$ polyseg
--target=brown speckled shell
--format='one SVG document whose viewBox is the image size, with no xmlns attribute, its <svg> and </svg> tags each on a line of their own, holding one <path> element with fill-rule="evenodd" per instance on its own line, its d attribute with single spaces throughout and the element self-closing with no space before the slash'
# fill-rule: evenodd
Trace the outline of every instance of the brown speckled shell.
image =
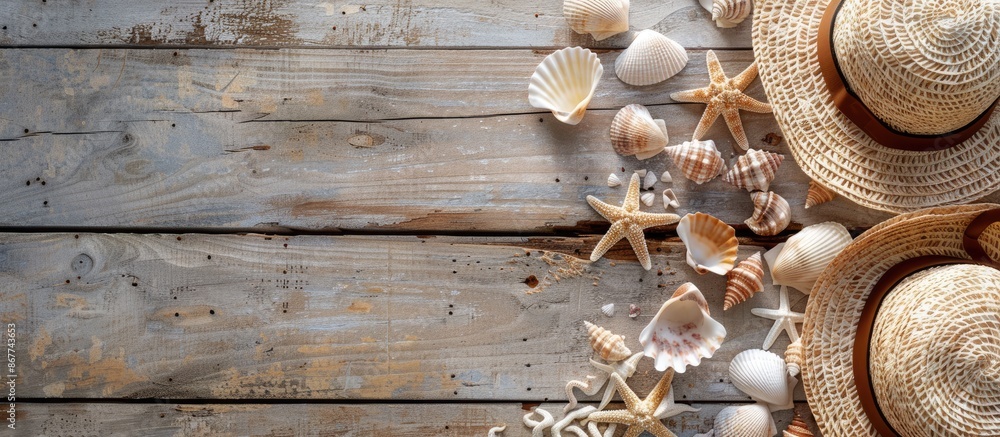
<svg viewBox="0 0 1000 437">
<path fill-rule="evenodd" d="M 723 308 L 724 311 L 748 299 L 758 292 L 762 291 L 763 287 L 763 279 L 764 273 L 762 259 L 760 251 L 747 259 L 741 262 L 732 270 L 726 274 L 727 282 Z"/>
<path fill-rule="evenodd" d="M 784 159 L 784 155 L 754 149 L 750 149 L 736 160 L 731 170 L 724 175 L 724 180 L 737 187 L 752 191 L 767 191 L 770 183 L 774 180 L 777 171 Z"/>
<path fill-rule="evenodd" d="M 755 192 L 751 194 L 755 209 L 753 216 L 745 221 L 745 224 L 755 233 L 762 236 L 772 236 L 776 235 L 782 231 L 789 225 L 791 218 L 791 210 L 786 200 L 780 196 L 773 192 Z"/>
<path fill-rule="evenodd" d="M 631 352 L 625 345 L 623 337 L 612 333 L 604 328 L 585 321 L 584 323 L 587 330 L 591 347 L 606 361 L 619 361 L 630 356 Z"/>
</svg>

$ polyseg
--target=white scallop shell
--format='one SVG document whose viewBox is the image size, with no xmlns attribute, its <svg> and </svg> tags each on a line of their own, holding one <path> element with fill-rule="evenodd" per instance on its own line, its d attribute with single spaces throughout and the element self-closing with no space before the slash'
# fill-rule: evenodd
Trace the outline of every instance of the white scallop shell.
<svg viewBox="0 0 1000 437">
<path fill-rule="evenodd" d="M 619 186 L 623 183 L 622 182 L 618 176 L 613 173 L 611 174 L 610 174 L 607 180 L 607 183 L 609 187 L 615 187 Z"/>
<path fill-rule="evenodd" d="M 777 433 L 777 428 L 770 412 L 766 406 L 759 404 L 732 406 L 722 409 L 715 418 L 713 437 L 771 437 Z"/>
<path fill-rule="evenodd" d="M 587 49 L 576 47 L 557 50 L 545 58 L 536 69 L 530 80 L 528 92 L 529 103 L 534 107 L 551 110 L 555 117 L 563 123 L 574 125 L 581 121 L 603 73 L 603 67 L 596 54 Z"/>
<path fill-rule="evenodd" d="M 680 239 L 684 242 L 687 249 L 687 263 L 700 274 L 711 272 L 722 276 L 734 267 L 737 255 L 738 241 L 735 236 L 735 230 L 724 222 L 710 215 L 701 213 L 686 214 L 680 221 L 676 229 Z"/>
<path fill-rule="evenodd" d="M 655 173 L 649 171 L 644 179 L 643 185 L 643 189 L 651 189 L 656 183 L 658 179 Z"/>
<path fill-rule="evenodd" d="M 615 313 L 615 306 L 612 302 L 601 307 L 601 310 L 604 315 L 608 317 L 613 317 Z"/>
<path fill-rule="evenodd" d="M 634 156 L 641 160 L 650 158 L 663 151 L 668 142 L 668 137 L 665 122 L 661 119 L 653 119 L 647 108 L 638 104 L 630 104 L 621 109 L 613 119 L 610 130 L 610 136 L 613 149 L 622 156 Z"/>
<path fill-rule="evenodd" d="M 665 302 L 651 321 L 641 332 L 639 339 L 644 348 L 644 355 L 654 359 L 654 366 L 659 372 L 671 367 L 678 373 L 684 373 L 688 365 L 697 366 L 703 358 L 710 358 L 721 345 L 726 335 L 726 330 L 722 324 L 711 318 L 707 302 L 699 289 L 690 283 L 685 283 L 678 288 L 670 299 Z"/>
<path fill-rule="evenodd" d="M 629 0 L 564 0 L 563 13 L 571 29 L 579 34 L 590 33 L 595 40 L 599 41 L 628 30 Z"/>
<path fill-rule="evenodd" d="M 699 0 L 699 3 L 707 10 L 712 13 L 712 19 L 715 20 L 717 27 L 724 28 L 730 28 L 734 27 L 746 19 L 752 11 L 752 4 L 751 0 Z"/>
<path fill-rule="evenodd" d="M 783 243 L 779 244 L 764 255 L 771 272 L 773 283 L 777 285 L 786 285 L 797 289 L 808 296 L 813 285 L 827 265 L 852 241 L 851 235 L 843 225 L 833 222 L 826 222 L 806 227 Z"/>
<path fill-rule="evenodd" d="M 641 196 L 641 202 L 647 206 L 652 206 L 653 203 L 655 199 L 655 195 L 652 193 L 643 193 Z"/>
<path fill-rule="evenodd" d="M 667 207 L 678 208 L 680 205 L 678 200 L 675 194 L 672 189 L 665 189 L 662 194 L 664 204 L 664 208 L 667 209 Z"/>
<path fill-rule="evenodd" d="M 729 368 L 730 379 L 735 386 L 755 400 L 767 404 L 771 411 L 789 409 L 793 407 L 792 391 L 797 381 L 788 374 L 786 364 L 783 358 L 773 353 L 758 349 L 751 349 L 742 352 L 732 359 Z"/>
<path fill-rule="evenodd" d="M 676 42 L 651 29 L 646 29 L 639 33 L 627 49 L 623 51 L 615 61 L 615 71 L 620 80 L 628 84 L 637 86 L 652 85 L 663 81 L 675 75 L 683 69 L 688 61 L 688 57 L 684 48 Z"/>
</svg>

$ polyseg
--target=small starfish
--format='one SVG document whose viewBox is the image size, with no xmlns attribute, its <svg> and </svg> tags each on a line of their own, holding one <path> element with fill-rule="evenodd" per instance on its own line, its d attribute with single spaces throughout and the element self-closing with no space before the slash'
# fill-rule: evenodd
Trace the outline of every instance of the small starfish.
<svg viewBox="0 0 1000 437">
<path fill-rule="evenodd" d="M 779 309 L 775 309 L 755 308 L 751 310 L 752 314 L 775 321 L 765 340 L 764 345 L 765 350 L 769 349 L 773 344 L 782 331 L 786 331 L 792 343 L 800 338 L 797 330 L 796 325 L 804 322 L 804 313 L 791 312 L 788 298 L 788 294 L 786 286 L 781 286 L 780 291 Z"/>
<path fill-rule="evenodd" d="M 700 140 L 721 114 L 724 118 L 739 147 L 745 151 L 750 147 L 738 110 L 744 110 L 759 113 L 771 113 L 772 109 L 770 104 L 761 102 L 748 96 L 743 92 L 756 77 L 758 72 L 757 66 L 755 62 L 737 76 L 731 79 L 726 76 L 714 51 L 709 50 L 706 56 L 711 83 L 707 87 L 698 89 L 679 92 L 670 95 L 673 100 L 684 102 L 706 103 L 708 105 L 693 135 L 693 140 Z"/>
<path fill-rule="evenodd" d="M 676 437 L 655 415 L 661 402 L 670 389 L 674 370 L 669 368 L 654 388 L 645 399 L 641 399 L 629 388 L 621 377 L 616 374 L 611 376 L 616 385 L 621 396 L 626 405 L 627 410 L 614 410 L 593 412 L 589 417 L 587 421 L 616 423 L 629 425 L 624 437 L 638 437 L 643 431 L 647 431 L 657 437 Z"/>
<path fill-rule="evenodd" d="M 627 238 L 645 270 L 651 270 L 651 263 L 643 232 L 646 228 L 671 224 L 680 221 L 680 216 L 673 214 L 667 214 L 651 213 L 639 211 L 640 198 L 639 193 L 640 182 L 638 174 L 633 173 L 623 205 L 619 207 L 607 204 L 592 196 L 587 196 L 587 201 L 598 213 L 611 222 L 611 226 L 606 234 L 598 243 L 592 252 L 590 260 L 595 262 L 602 257 L 612 246 L 623 238 Z"/>
</svg>

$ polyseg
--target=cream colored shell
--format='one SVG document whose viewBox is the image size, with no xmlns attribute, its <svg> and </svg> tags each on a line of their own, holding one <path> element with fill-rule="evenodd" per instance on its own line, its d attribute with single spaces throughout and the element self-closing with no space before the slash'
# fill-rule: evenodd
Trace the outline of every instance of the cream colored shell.
<svg viewBox="0 0 1000 437">
<path fill-rule="evenodd" d="M 725 171 L 725 163 L 713 140 L 700 141 L 696 140 L 665 148 L 668 155 L 686 178 L 693 181 L 697 184 L 702 184 L 711 180 Z"/>
<path fill-rule="evenodd" d="M 783 243 L 779 244 L 765 254 L 765 259 L 769 265 L 773 283 L 777 285 L 786 285 L 797 289 L 808 296 L 814 283 L 826 267 L 852 240 L 851 235 L 843 225 L 833 222 L 826 222 L 806 227 Z"/>
<path fill-rule="evenodd" d="M 727 310 L 736 305 L 745 301 L 757 293 L 763 290 L 763 279 L 764 273 L 761 253 L 757 252 L 745 260 L 741 262 L 733 269 L 726 274 L 727 280 L 726 290 L 724 298 L 723 311 Z"/>
<path fill-rule="evenodd" d="M 815 435 L 809 430 L 808 426 L 798 411 L 796 411 L 792 421 L 783 433 L 783 437 L 812 437 Z"/>
<path fill-rule="evenodd" d="M 784 230 L 789 224 L 791 220 L 791 210 L 786 200 L 779 195 L 773 192 L 762 192 L 759 191 L 751 193 L 751 196 L 755 210 L 751 218 L 745 220 L 745 223 L 755 234 L 763 236 L 773 236 L 778 234 Z"/>
<path fill-rule="evenodd" d="M 622 52 L 615 61 L 615 71 L 620 80 L 630 85 L 642 86 L 655 84 L 666 80 L 675 75 L 683 69 L 688 61 L 688 57 L 684 48 L 676 42 L 651 29 L 646 29 L 639 33 L 627 49 Z"/>
<path fill-rule="evenodd" d="M 677 373 L 685 373 L 687 366 L 697 366 L 703 358 L 710 358 L 721 345 L 726 336 L 726 330 L 722 324 L 711 318 L 707 302 L 698 288 L 690 283 L 685 283 L 678 288 L 670 299 L 665 302 L 650 322 L 641 333 L 639 339 L 644 348 L 644 355 L 654 359 L 654 367 L 660 372 L 672 367 Z"/>
<path fill-rule="evenodd" d="M 629 0 L 564 0 L 563 9 L 564 16 L 572 30 L 580 34 L 590 33 L 596 41 L 600 41 L 629 29 Z"/>
<path fill-rule="evenodd" d="M 738 242 L 735 236 L 735 229 L 724 222 L 710 215 L 702 213 L 686 214 L 680 221 L 676 229 L 679 237 L 685 244 L 687 251 L 687 263 L 701 275 L 710 272 L 720 275 L 725 274 L 733 268 L 737 256 Z"/>
<path fill-rule="evenodd" d="M 804 354 L 801 336 L 800 338 L 791 343 L 786 349 L 785 354 L 785 359 L 789 375 L 796 376 L 800 373 L 804 360 Z"/>
<path fill-rule="evenodd" d="M 738 158 L 731 169 L 724 176 L 724 180 L 739 188 L 749 191 L 767 191 L 771 182 L 775 177 L 778 169 L 784 159 L 784 155 L 754 149 L 750 149 L 743 155 Z"/>
<path fill-rule="evenodd" d="M 732 359 L 729 368 L 730 379 L 735 386 L 755 400 L 767 404 L 771 411 L 789 409 L 793 407 L 792 391 L 797 381 L 787 373 L 786 363 L 780 356 L 764 350 L 756 349 L 751 349 L 742 352 Z"/>
<path fill-rule="evenodd" d="M 832 200 L 836 197 L 836 193 L 831 190 L 812 180 L 810 181 L 804 208 L 808 209 L 812 207 Z"/>
<path fill-rule="evenodd" d="M 635 155 L 640 160 L 649 158 L 663 151 L 668 142 L 668 136 L 665 123 L 662 119 L 653 119 L 646 107 L 638 104 L 630 104 L 621 109 L 613 119 L 610 129 L 610 136 L 613 149 L 619 154 L 625 156 Z"/>
<path fill-rule="evenodd" d="M 629 357 L 631 352 L 625 345 L 623 337 L 612 333 L 602 327 L 593 324 L 584 320 L 584 324 L 587 331 L 591 347 L 606 361 L 619 361 Z"/>
<path fill-rule="evenodd" d="M 607 184 L 610 187 L 617 187 L 621 185 L 622 183 L 621 179 L 616 175 L 616 174 L 612 173 L 608 175 Z"/>
<path fill-rule="evenodd" d="M 662 192 L 662 196 L 665 209 L 672 208 L 679 208 L 680 204 L 676 195 L 672 189 L 666 189 Z"/>
<path fill-rule="evenodd" d="M 712 18 L 720 28 L 730 28 L 734 27 L 746 19 L 752 11 L 752 4 L 751 0 L 699 0 L 699 3 L 707 10 L 712 13 Z"/>
<path fill-rule="evenodd" d="M 715 419 L 713 431 L 713 437 L 771 437 L 777 433 L 777 429 L 770 412 L 766 406 L 759 404 L 750 404 L 752 405 L 734 406 L 726 407 L 719 412 Z"/>
<path fill-rule="evenodd" d="M 578 124 L 582 119 L 603 73 L 603 67 L 596 54 L 587 49 L 575 47 L 555 51 L 544 59 L 537 67 L 530 79 L 528 94 L 529 103 L 534 107 L 550 110 L 559 121 L 572 125 Z"/>
</svg>

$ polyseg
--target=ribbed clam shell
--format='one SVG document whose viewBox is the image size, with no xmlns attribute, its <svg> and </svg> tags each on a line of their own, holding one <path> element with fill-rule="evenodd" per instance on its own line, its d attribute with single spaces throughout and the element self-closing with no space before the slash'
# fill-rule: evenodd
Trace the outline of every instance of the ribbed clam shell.
<svg viewBox="0 0 1000 437">
<path fill-rule="evenodd" d="M 751 194 L 755 210 L 751 218 L 747 219 L 744 223 L 755 233 L 762 236 L 772 236 L 776 235 L 782 231 L 789 225 L 791 218 L 791 210 L 786 200 L 779 195 L 773 192 L 762 192 L 758 191 Z"/>
<path fill-rule="evenodd" d="M 616 115 L 612 122 L 610 130 L 610 136 L 613 149 L 619 154 L 625 156 L 635 155 L 638 159 L 646 159 L 663 151 L 669 140 L 664 120 L 654 120 L 646 108 L 638 104 L 630 104 L 621 109 Z"/>
<path fill-rule="evenodd" d="M 783 437 L 812 437 L 815 435 L 809 430 L 808 426 L 800 414 L 796 411 L 792 421 L 783 433 Z"/>
<path fill-rule="evenodd" d="M 628 30 L 629 0 L 564 0 L 563 12 L 570 28 L 578 34 L 590 33 L 595 40 L 599 41 Z"/>
<path fill-rule="evenodd" d="M 793 342 L 787 347 L 784 355 L 789 375 L 796 376 L 800 373 L 802 365 L 804 364 L 804 354 L 801 337 Z"/>
<path fill-rule="evenodd" d="M 693 181 L 697 184 L 702 184 L 711 180 L 725 171 L 725 163 L 713 140 L 700 141 L 696 140 L 683 143 L 679 145 L 667 147 L 665 151 L 686 178 Z"/>
<path fill-rule="evenodd" d="M 752 4 L 751 0 L 699 0 L 699 3 L 707 10 L 712 13 L 712 19 L 716 21 L 717 26 L 723 28 L 730 28 L 734 27 L 746 19 L 752 11 Z"/>
<path fill-rule="evenodd" d="M 601 311 L 605 316 L 609 317 L 613 317 L 615 313 L 615 307 L 614 303 L 610 303 L 601 307 Z"/>
<path fill-rule="evenodd" d="M 621 185 L 622 183 L 621 179 L 615 174 L 613 172 L 611 175 L 610 173 L 608 178 L 607 183 L 609 187 L 616 187 Z"/>
<path fill-rule="evenodd" d="M 796 380 L 788 375 L 785 362 L 780 356 L 764 350 L 756 349 L 751 349 L 742 352 L 732 359 L 729 368 L 730 379 L 735 386 L 755 400 L 767 404 L 772 411 L 791 408 L 792 404 L 792 391 Z"/>
<path fill-rule="evenodd" d="M 777 429 L 770 412 L 766 406 L 759 404 L 732 406 L 722 409 L 715 418 L 713 437 L 771 437 L 777 433 Z"/>
<path fill-rule="evenodd" d="M 585 321 L 584 323 L 587 330 L 591 346 L 601 357 L 607 361 L 619 361 L 629 357 L 632 353 L 625 345 L 623 337 L 612 333 L 604 328 Z"/>
<path fill-rule="evenodd" d="M 637 86 L 652 85 L 663 81 L 675 75 L 683 69 L 688 61 L 688 57 L 684 48 L 678 43 L 651 29 L 647 29 L 640 32 L 625 51 L 619 55 L 615 62 L 615 71 L 620 80 L 628 84 Z"/>
<path fill-rule="evenodd" d="M 784 155 L 755 149 L 751 149 L 738 158 L 733 166 L 724 176 L 724 180 L 739 188 L 749 191 L 767 191 L 770 183 L 774 180 L 777 170 L 784 159 Z"/>
<path fill-rule="evenodd" d="M 727 285 L 724 300 L 723 311 L 727 310 L 736 305 L 745 301 L 754 295 L 754 294 L 763 290 L 763 278 L 764 274 L 761 253 L 757 252 L 747 259 L 741 262 L 733 269 L 726 274 L 727 280 Z"/>
<path fill-rule="evenodd" d="M 724 222 L 710 215 L 702 213 L 686 214 L 680 221 L 676 229 L 679 236 L 686 246 L 687 250 L 687 263 L 691 266 L 700 274 L 711 272 L 722 276 L 733 268 L 737 256 L 738 242 L 735 236 L 735 230 Z"/>
<path fill-rule="evenodd" d="M 530 79 L 528 93 L 529 103 L 534 107 L 550 110 L 559 121 L 572 125 L 578 124 L 582 119 L 603 72 L 603 67 L 596 54 L 587 49 L 576 47 L 557 50 L 545 58 L 538 66 Z"/>
<path fill-rule="evenodd" d="M 674 193 L 672 189 L 665 189 L 662 194 L 664 204 L 664 208 L 667 209 L 668 207 L 673 208 L 678 208 L 680 205 L 675 193 Z"/>
<path fill-rule="evenodd" d="M 826 222 L 806 227 L 783 243 L 768 251 L 764 256 L 770 268 L 773 283 L 777 285 L 786 285 L 797 289 L 801 292 L 808 295 L 813 285 L 827 265 L 852 241 L 851 235 L 843 225 L 833 222 Z"/>
<path fill-rule="evenodd" d="M 652 193 L 643 193 L 641 196 L 641 202 L 647 206 L 652 206 L 655 200 L 655 195 Z"/>
<path fill-rule="evenodd" d="M 810 182 L 805 203 L 805 209 L 833 200 L 836 196 L 836 193 L 814 181 L 810 180 Z"/>
<path fill-rule="evenodd" d="M 688 365 L 697 366 L 703 358 L 710 358 L 721 345 L 725 338 L 726 331 L 723 325 L 711 318 L 706 300 L 698 288 L 690 283 L 685 283 L 678 288 L 670 299 L 664 303 L 648 325 L 641 332 L 639 339 L 644 348 L 644 355 L 654 359 L 654 367 L 660 372 L 672 367 L 677 373 L 684 373 Z"/>
</svg>

